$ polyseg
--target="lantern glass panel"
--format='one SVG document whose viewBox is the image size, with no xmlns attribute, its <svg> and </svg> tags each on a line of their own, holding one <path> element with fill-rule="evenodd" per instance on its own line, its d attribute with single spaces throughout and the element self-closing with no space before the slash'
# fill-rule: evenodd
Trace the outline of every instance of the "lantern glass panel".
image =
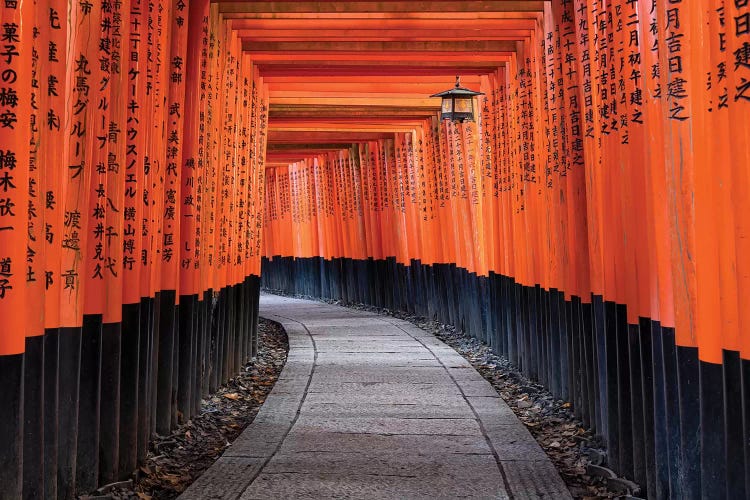
<svg viewBox="0 0 750 500">
<path fill-rule="evenodd" d="M 445 97 L 442 101 L 442 113 L 450 113 L 453 111 L 452 108 L 452 103 L 453 99 L 449 98 L 445 99 Z"/>
<path fill-rule="evenodd" d="M 467 98 L 462 98 L 460 99 L 455 99 L 455 107 L 454 111 L 457 113 L 472 113 L 472 98 L 465 99 Z"/>
</svg>

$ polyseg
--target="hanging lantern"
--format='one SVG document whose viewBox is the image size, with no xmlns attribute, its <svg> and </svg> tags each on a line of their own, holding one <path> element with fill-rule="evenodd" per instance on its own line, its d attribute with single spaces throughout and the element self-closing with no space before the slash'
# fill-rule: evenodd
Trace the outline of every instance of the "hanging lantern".
<svg viewBox="0 0 750 500">
<path fill-rule="evenodd" d="M 433 95 L 430 97 L 438 97 L 442 98 L 441 114 L 441 119 L 448 119 L 455 122 L 474 121 L 474 97 L 480 95 L 484 95 L 484 93 L 470 90 L 460 85 L 460 77 L 456 75 L 456 82 L 454 88 Z"/>
</svg>

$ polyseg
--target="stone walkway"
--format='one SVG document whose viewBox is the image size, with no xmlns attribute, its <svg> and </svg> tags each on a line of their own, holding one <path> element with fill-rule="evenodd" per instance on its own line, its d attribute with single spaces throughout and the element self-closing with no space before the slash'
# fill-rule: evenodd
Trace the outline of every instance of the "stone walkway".
<svg viewBox="0 0 750 500">
<path fill-rule="evenodd" d="M 459 354 L 428 333 L 407 322 L 390 317 L 326 304 L 263 294 L 261 298 L 261 316 L 281 323 L 289 335 L 290 353 L 279 380 L 254 421 L 215 464 L 204 473 L 180 498 L 185 499 L 298 499 L 302 498 L 421 499 L 451 498 L 570 499 L 569 493 L 547 456 L 491 386 Z"/>
</svg>

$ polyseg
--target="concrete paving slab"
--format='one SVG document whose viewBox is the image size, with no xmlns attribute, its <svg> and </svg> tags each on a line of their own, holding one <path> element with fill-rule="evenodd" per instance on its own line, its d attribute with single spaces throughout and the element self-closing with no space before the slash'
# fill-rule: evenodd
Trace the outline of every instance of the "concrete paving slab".
<svg viewBox="0 0 750 500">
<path fill-rule="evenodd" d="M 315 323 L 309 324 L 306 319 L 305 323 L 311 334 L 316 338 L 342 338 L 340 337 L 350 338 L 354 335 L 356 337 L 386 337 L 390 338 L 397 337 L 408 337 L 407 333 L 394 327 L 390 324 L 382 321 L 375 317 L 371 320 L 366 320 L 358 319 L 355 325 L 348 324 L 344 325 L 340 324 L 336 325 L 316 325 Z M 358 331 L 352 332 L 352 326 L 358 327 Z"/>
<path fill-rule="evenodd" d="M 342 396 L 350 394 L 365 395 L 415 394 L 425 394 L 440 397 L 448 395 L 460 395 L 461 393 L 458 387 L 449 380 L 433 383 L 420 383 L 386 382 L 376 383 L 368 382 L 364 383 L 348 382 L 321 381 L 315 376 L 308 389 L 308 393 L 336 393 Z"/>
<path fill-rule="evenodd" d="M 467 419 L 414 418 L 374 417 L 358 417 L 344 418 L 301 415 L 294 426 L 292 432 L 328 432 L 366 434 L 382 434 L 386 435 L 401 434 L 438 435 L 480 435 L 481 431 L 477 421 L 473 418 Z"/>
<path fill-rule="evenodd" d="M 406 353 L 372 352 L 367 353 L 349 352 L 319 352 L 316 364 L 321 365 L 335 364 L 360 366 L 365 365 L 377 365 L 394 366 L 417 365 L 436 366 L 440 363 L 430 353 L 423 349 L 418 351 Z"/>
<path fill-rule="evenodd" d="M 490 453 L 482 454 L 438 454 L 422 455 L 410 453 L 390 452 L 371 453 L 368 449 L 364 449 L 359 453 L 346 453 L 332 452 L 328 453 L 314 452 L 286 454 L 280 452 L 265 466 L 264 473 L 299 473 L 312 474 L 321 473 L 344 474 L 374 474 L 388 476 L 420 477 L 435 475 L 454 477 L 470 475 L 474 477 L 491 476 L 496 474 L 497 466 L 494 456 Z"/>
<path fill-rule="evenodd" d="M 465 479 L 438 476 L 412 477 L 373 475 L 329 474 L 302 474 L 288 473 L 276 474 L 262 473 L 250 486 L 240 498 L 244 500 L 266 500 L 270 498 L 318 499 L 331 498 L 362 499 L 410 499 L 421 500 L 466 498 L 489 499 L 508 499 L 502 480 L 495 476 Z"/>
<path fill-rule="evenodd" d="M 370 331 L 378 331 L 378 327 L 383 329 L 389 327 L 376 317 L 372 316 L 345 317 L 315 318 L 305 319 L 305 325 L 313 332 L 317 329 L 324 329 L 328 330 L 329 327 L 352 327 Z M 371 321 L 366 320 L 371 319 Z"/>
<path fill-rule="evenodd" d="M 480 435 L 462 436 L 451 436 L 435 435 L 426 440 L 424 435 L 411 435 L 407 434 L 389 435 L 357 434 L 326 432 L 296 432 L 287 436 L 280 449 L 279 453 L 326 452 L 349 453 L 357 454 L 366 449 L 370 453 L 394 453 L 394 450 L 407 450 L 413 454 L 485 454 L 492 452 L 484 436 Z"/>
<path fill-rule="evenodd" d="M 322 354 L 327 353 L 348 353 L 352 354 L 361 353 L 376 353 L 391 354 L 414 353 L 419 353 L 423 354 L 427 351 L 421 346 L 386 346 L 373 344 L 357 346 L 355 345 L 330 345 L 331 343 L 320 344 L 318 352 Z"/>
<path fill-rule="evenodd" d="M 426 382 L 451 381 L 450 377 L 441 366 L 420 367 L 396 367 L 388 366 L 368 367 L 364 366 L 352 367 L 343 372 L 336 367 L 328 366 L 316 366 L 315 380 L 334 380 L 352 382 L 407 382 L 411 383 Z"/>
<path fill-rule="evenodd" d="M 365 416 L 369 417 L 424 418 L 475 418 L 473 413 L 462 401 L 458 400 L 457 404 L 450 405 L 446 404 L 371 404 L 371 403 L 355 405 L 348 403 L 343 404 L 327 403 L 305 403 L 302 408 L 302 412 L 307 415 L 317 416 L 322 415 L 334 415 L 344 418 Z"/>
<path fill-rule="evenodd" d="M 430 404 L 436 402 L 436 398 L 428 394 L 411 393 L 411 394 L 371 395 L 362 395 L 354 394 L 347 397 L 347 402 L 360 405 L 373 404 Z M 337 394 L 329 393 L 309 393 L 304 401 L 314 403 L 341 403 L 342 399 Z M 456 395 L 454 396 L 441 396 L 437 401 L 441 403 L 450 404 L 463 401 L 462 396 Z"/>
<path fill-rule="evenodd" d="M 276 386 L 253 422 L 211 468 L 181 497 L 187 499 L 350 498 L 355 499 L 530 498 L 570 499 L 564 483 L 538 444 L 488 383 L 461 356 L 427 332 L 401 320 L 324 304 L 262 294 L 260 315 L 282 323 L 290 339 L 290 353 Z"/>
</svg>

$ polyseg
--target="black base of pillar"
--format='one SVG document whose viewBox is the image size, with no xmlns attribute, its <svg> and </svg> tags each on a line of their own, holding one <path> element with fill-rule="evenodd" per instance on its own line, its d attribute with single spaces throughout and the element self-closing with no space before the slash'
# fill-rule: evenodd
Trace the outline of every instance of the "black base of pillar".
<svg viewBox="0 0 750 500">
<path fill-rule="evenodd" d="M 102 328 L 102 335 L 101 348 L 102 352 L 100 404 L 99 455 L 99 484 L 108 484 L 114 482 L 118 479 L 119 447 L 120 399 L 121 337 L 122 323 L 103 323 Z"/>
<path fill-rule="evenodd" d="M 44 336 L 26 337 L 24 360 L 24 414 L 23 479 L 23 496 L 30 499 L 43 498 L 44 492 L 44 471 L 43 467 L 44 443 L 44 340 Z"/>
<path fill-rule="evenodd" d="M 192 417 L 194 406 L 193 400 L 194 378 L 195 322 L 195 317 L 197 313 L 197 296 L 191 295 L 181 295 L 179 302 L 179 330 L 177 338 L 178 369 L 177 404 L 178 417 L 179 423 L 184 423 Z"/>
<path fill-rule="evenodd" d="M 77 327 L 71 328 L 60 328 L 58 340 L 59 350 L 58 360 L 60 376 L 58 380 L 59 411 L 58 416 L 58 469 L 57 478 L 58 498 L 62 500 L 75 500 L 77 457 L 79 400 L 80 396 L 81 351 L 82 328 Z"/>
<path fill-rule="evenodd" d="M 15 499 L 22 498 L 23 478 L 22 470 L 23 464 L 23 443 L 24 379 L 24 354 L 0 356 L 0 385 L 3 389 L 0 393 L 0 442 L 5 444 L 0 448 L 0 499 Z"/>
<path fill-rule="evenodd" d="M 46 329 L 44 340 L 45 361 L 44 376 L 44 498 L 53 499 L 58 497 L 57 481 L 58 459 L 58 430 L 59 396 L 58 386 L 59 370 L 59 329 Z"/>
<path fill-rule="evenodd" d="M 123 480 L 130 476 L 137 466 L 138 457 L 139 393 L 139 377 L 140 327 L 140 315 L 141 303 L 122 305 L 122 317 L 120 379 L 119 432 L 118 479 Z"/>
<path fill-rule="evenodd" d="M 146 457 L 154 420 L 153 397 L 152 398 L 154 382 L 153 376 L 154 356 L 154 298 L 142 298 L 140 304 L 139 318 L 140 326 L 139 330 L 138 353 L 138 424 L 137 457 L 139 462 Z"/>
<path fill-rule="evenodd" d="M 76 491 L 82 495 L 96 489 L 98 484 L 99 462 L 99 435 L 101 374 L 102 322 L 102 315 L 84 315 L 81 340 L 81 353 L 80 384 L 78 419 L 78 436 L 76 466 Z"/>
<path fill-rule="evenodd" d="M 156 426 L 155 431 L 160 435 L 168 435 L 172 427 L 173 408 L 172 403 L 174 358 L 174 352 L 176 297 L 175 291 L 162 291 L 156 294 L 156 301 L 159 312 L 158 328 L 157 367 L 156 376 L 157 384 L 156 407 Z"/>
</svg>

